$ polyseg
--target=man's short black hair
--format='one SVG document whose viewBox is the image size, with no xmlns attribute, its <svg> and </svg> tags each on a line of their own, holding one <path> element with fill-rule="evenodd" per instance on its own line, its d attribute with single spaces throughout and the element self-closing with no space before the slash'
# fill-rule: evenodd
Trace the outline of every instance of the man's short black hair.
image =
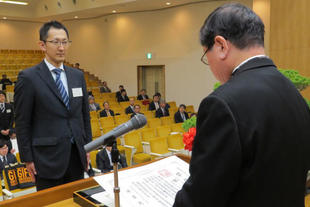
<svg viewBox="0 0 310 207">
<path fill-rule="evenodd" d="M 122 93 L 127 91 L 125 89 L 121 89 L 120 93 L 121 92 Z"/>
<path fill-rule="evenodd" d="M 124 88 L 124 86 L 123 85 L 119 85 L 119 88 Z"/>
<path fill-rule="evenodd" d="M 6 93 L 2 90 L 0 90 L 0 94 L 3 94 L 6 98 Z"/>
<path fill-rule="evenodd" d="M 211 49 L 214 44 L 214 38 L 218 35 L 223 37 L 230 42 L 239 49 L 243 49 L 247 47 L 258 45 L 264 47 L 264 25 L 262 21 L 259 16 L 254 13 L 251 9 L 238 3 L 232 3 L 230 4 L 226 4 L 218 8 L 211 13 L 205 21 L 200 31 L 200 39 L 201 45 L 207 47 L 207 49 Z"/>
<path fill-rule="evenodd" d="M 184 107 L 182 108 L 186 109 L 186 105 L 182 104 L 180 104 L 179 108 Z"/>
<path fill-rule="evenodd" d="M 45 23 L 42 27 L 41 27 L 39 32 L 40 36 L 40 40 L 42 41 L 46 41 L 48 36 L 48 31 L 51 29 L 49 28 L 63 29 L 66 33 L 69 40 L 69 35 L 68 31 L 64 25 L 57 21 L 53 21 L 55 20 Z"/>
<path fill-rule="evenodd" d="M 8 142 L 6 140 L 2 139 L 0 139 L 0 148 L 5 147 L 3 146 L 8 145 Z"/>
</svg>

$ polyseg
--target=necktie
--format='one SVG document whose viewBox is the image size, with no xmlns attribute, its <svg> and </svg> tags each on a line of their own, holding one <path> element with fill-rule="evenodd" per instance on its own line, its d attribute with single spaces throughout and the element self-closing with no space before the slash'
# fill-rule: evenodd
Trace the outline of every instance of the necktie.
<svg viewBox="0 0 310 207">
<path fill-rule="evenodd" d="M 61 71 L 62 70 L 57 68 L 52 70 L 56 75 L 56 81 L 55 79 L 56 85 L 59 91 L 63 101 L 65 104 L 68 110 L 69 108 L 69 97 L 60 78 Z"/>
<path fill-rule="evenodd" d="M 181 113 L 181 116 L 184 122 L 186 120 L 185 117 L 184 113 Z"/>
<path fill-rule="evenodd" d="M 5 111 L 4 103 L 1 103 L 0 109 L 2 113 Z"/>
</svg>

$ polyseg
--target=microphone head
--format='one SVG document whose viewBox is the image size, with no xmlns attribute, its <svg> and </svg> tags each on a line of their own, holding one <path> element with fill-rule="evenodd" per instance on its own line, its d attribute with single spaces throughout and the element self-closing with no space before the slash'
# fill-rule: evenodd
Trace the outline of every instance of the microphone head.
<svg viewBox="0 0 310 207">
<path fill-rule="evenodd" d="M 141 114 L 139 114 L 135 115 L 132 119 L 131 118 L 132 122 L 134 129 L 138 129 L 146 125 L 147 121 L 146 117 L 145 116 Z"/>
</svg>

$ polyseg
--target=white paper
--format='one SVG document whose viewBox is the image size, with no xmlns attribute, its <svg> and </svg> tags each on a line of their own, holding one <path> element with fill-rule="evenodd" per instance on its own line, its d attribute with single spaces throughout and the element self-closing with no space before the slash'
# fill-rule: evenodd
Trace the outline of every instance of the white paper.
<svg viewBox="0 0 310 207">
<path fill-rule="evenodd" d="M 181 189 L 184 183 L 189 178 L 189 164 L 175 156 L 172 156 L 143 166 L 122 171 L 119 172 L 120 199 L 121 207 L 170 207 L 173 205 L 176 193 Z M 114 206 L 114 194 L 113 190 L 114 186 L 114 178 L 113 173 L 94 177 L 94 179 L 107 191 L 105 192 L 96 194 L 91 197 L 110 207 Z"/>
<path fill-rule="evenodd" d="M 73 97 L 79 97 L 83 96 L 82 88 L 72 88 L 72 93 Z"/>
</svg>

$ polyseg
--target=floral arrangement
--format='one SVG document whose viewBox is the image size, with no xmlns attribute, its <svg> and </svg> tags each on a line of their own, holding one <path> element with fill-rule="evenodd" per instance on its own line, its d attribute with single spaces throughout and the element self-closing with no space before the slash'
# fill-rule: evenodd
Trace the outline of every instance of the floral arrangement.
<svg viewBox="0 0 310 207">
<path fill-rule="evenodd" d="M 196 135 L 196 116 L 194 116 L 184 122 L 182 125 L 182 128 L 186 131 L 183 134 L 183 142 L 185 145 L 184 149 L 185 148 L 187 150 L 192 151 L 192 147 L 194 139 Z"/>
</svg>

